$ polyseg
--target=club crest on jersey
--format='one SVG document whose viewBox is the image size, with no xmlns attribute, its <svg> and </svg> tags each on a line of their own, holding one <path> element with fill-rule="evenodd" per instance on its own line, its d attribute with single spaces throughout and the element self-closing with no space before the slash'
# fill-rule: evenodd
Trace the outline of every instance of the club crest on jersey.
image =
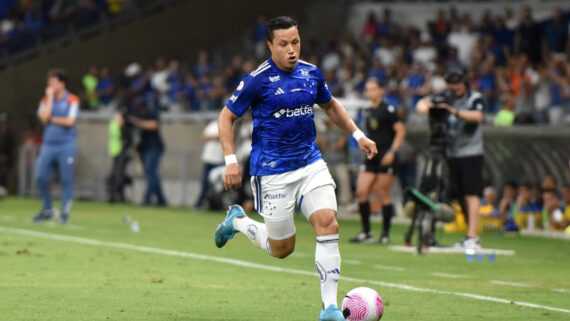
<svg viewBox="0 0 570 321">
<path fill-rule="evenodd" d="M 278 75 L 276 76 L 269 76 L 270 83 L 271 82 L 276 82 L 280 80 L 280 76 Z"/>
</svg>

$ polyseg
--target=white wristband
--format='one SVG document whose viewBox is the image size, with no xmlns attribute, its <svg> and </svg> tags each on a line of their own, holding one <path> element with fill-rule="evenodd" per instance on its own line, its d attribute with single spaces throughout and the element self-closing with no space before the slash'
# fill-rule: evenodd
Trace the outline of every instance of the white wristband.
<svg viewBox="0 0 570 321">
<path fill-rule="evenodd" d="M 232 164 L 236 164 L 238 163 L 237 158 L 235 154 L 231 154 L 224 157 L 225 159 L 226 166 Z"/>
<path fill-rule="evenodd" d="M 366 137 L 364 133 L 359 129 L 358 129 L 352 133 L 353 138 L 358 142 L 360 138 Z"/>
</svg>

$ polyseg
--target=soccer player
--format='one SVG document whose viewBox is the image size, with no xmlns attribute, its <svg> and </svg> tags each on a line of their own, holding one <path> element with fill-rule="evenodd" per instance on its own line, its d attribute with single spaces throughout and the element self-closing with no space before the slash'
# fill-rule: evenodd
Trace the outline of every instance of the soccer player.
<svg viewBox="0 0 570 321">
<path fill-rule="evenodd" d="M 358 177 L 356 191 L 362 223 L 363 231 L 349 241 L 363 243 L 371 243 L 374 239 L 370 231 L 370 205 L 368 199 L 373 188 L 377 188 L 382 206 L 383 228 L 379 241 L 382 245 L 388 243 L 392 217 L 394 211 L 391 200 L 391 191 L 398 165 L 397 151 L 401 145 L 406 135 L 405 125 L 399 118 L 396 108 L 383 100 L 383 88 L 377 78 L 371 78 L 366 81 L 365 90 L 366 95 L 372 104 L 372 108 L 368 110 L 368 114 L 365 121 L 367 133 L 375 142 L 379 153 L 374 159 L 365 160 Z"/>
<path fill-rule="evenodd" d="M 77 131 L 75 126 L 79 108 L 79 98 L 66 90 L 67 78 L 65 71 L 60 69 L 53 69 L 48 74 L 45 95 L 39 104 L 38 117 L 45 126 L 43 137 L 43 142 L 36 165 L 36 176 L 43 202 L 43 209 L 33 218 L 34 222 L 46 221 L 55 217 L 56 213 L 53 207 L 48 184 L 52 176 L 55 167 L 59 169 L 63 190 L 60 219 L 60 223 L 68 223 L 72 204 L 73 188 L 73 170 L 76 160 L 77 147 L 76 143 Z"/>
<path fill-rule="evenodd" d="M 248 217 L 240 206 L 235 205 L 230 208 L 225 219 L 218 227 L 215 234 L 215 245 L 222 248 L 238 231 L 246 234 L 253 244 L 276 258 L 284 258 L 293 252 L 295 244 L 294 210 L 297 206 L 314 228 L 316 236 L 315 264 L 321 280 L 322 310 L 319 315 L 319 320 L 345 320 L 337 303 L 337 289 L 341 262 L 338 245 L 339 229 L 336 217 L 337 206 L 334 189 L 335 185 L 315 142 L 316 134 L 313 107 L 317 103 L 332 121 L 344 130 L 350 132 L 370 159 L 377 154 L 376 145 L 360 131 L 341 104 L 331 96 L 321 72 L 317 67 L 299 59 L 301 42 L 296 21 L 289 17 L 276 17 L 267 22 L 267 43 L 272 56 L 242 80 L 236 90 L 220 113 L 218 121 L 221 141 L 226 163 L 224 183 L 227 189 L 235 189 L 241 185 L 242 177 L 234 152 L 233 122 L 247 111 L 250 106 L 254 124 L 250 165 L 252 186 L 256 210 L 263 217 L 265 225 Z"/>
</svg>

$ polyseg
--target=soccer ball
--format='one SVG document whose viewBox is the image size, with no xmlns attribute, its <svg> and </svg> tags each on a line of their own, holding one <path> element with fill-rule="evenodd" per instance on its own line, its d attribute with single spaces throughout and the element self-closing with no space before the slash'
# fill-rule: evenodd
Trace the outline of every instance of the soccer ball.
<svg viewBox="0 0 570 321">
<path fill-rule="evenodd" d="M 383 301 L 379 294 L 373 289 L 365 287 L 358 287 L 348 292 L 345 296 L 342 303 L 342 311 L 348 321 L 376 321 L 380 320 L 383 314 Z"/>
</svg>

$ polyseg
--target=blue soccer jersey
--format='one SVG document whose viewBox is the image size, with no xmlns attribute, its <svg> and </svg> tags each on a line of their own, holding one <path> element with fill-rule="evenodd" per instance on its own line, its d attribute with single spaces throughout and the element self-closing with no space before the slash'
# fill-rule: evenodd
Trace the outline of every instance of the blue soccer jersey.
<svg viewBox="0 0 570 321">
<path fill-rule="evenodd" d="M 250 173 L 257 176 L 279 174 L 295 170 L 313 163 L 322 158 L 315 141 L 316 135 L 313 106 L 329 102 L 332 98 L 322 74 L 316 66 L 300 60 L 292 72 L 283 71 L 276 66 L 272 60 L 268 59 L 242 80 L 226 105 L 232 113 L 238 116 L 242 116 L 250 106 L 253 119 L 253 126 L 252 149 L 250 163 Z"/>
<path fill-rule="evenodd" d="M 68 127 L 63 126 L 51 123 L 48 123 L 44 129 L 43 138 L 44 143 L 51 144 L 60 144 L 64 143 L 75 142 L 77 134 L 76 126 Z M 79 101 L 78 97 L 66 91 L 60 100 L 54 99 L 51 112 L 51 116 L 60 117 L 69 117 L 76 118 L 79 111 Z M 41 101 L 39 107 L 38 112 L 43 109 L 47 101 L 45 96 Z"/>
</svg>

